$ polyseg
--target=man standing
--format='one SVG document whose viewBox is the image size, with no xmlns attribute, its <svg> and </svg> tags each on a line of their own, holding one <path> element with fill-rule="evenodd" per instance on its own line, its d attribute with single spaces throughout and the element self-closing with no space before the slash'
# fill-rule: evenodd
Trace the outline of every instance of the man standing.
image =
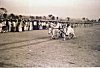
<svg viewBox="0 0 100 68">
<path fill-rule="evenodd" d="M 8 27 L 9 25 L 8 30 L 10 33 L 11 31 L 11 21 L 9 19 L 8 23 Z"/>
</svg>

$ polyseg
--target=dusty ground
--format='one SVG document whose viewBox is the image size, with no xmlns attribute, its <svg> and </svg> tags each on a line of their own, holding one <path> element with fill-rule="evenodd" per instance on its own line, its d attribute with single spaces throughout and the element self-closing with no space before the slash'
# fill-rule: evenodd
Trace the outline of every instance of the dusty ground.
<svg viewBox="0 0 100 68">
<path fill-rule="evenodd" d="M 75 28 L 75 32 L 77 37 L 78 38 L 64 41 L 62 39 L 54 40 L 50 40 L 50 39 L 47 33 L 47 30 L 28 31 L 24 32 L 6 33 L 1 33 L 0 36 L 0 67 L 47 67 L 70 67 L 95 67 L 100 66 L 100 25 L 94 25 L 96 26 L 83 28 L 81 27 Z"/>
</svg>

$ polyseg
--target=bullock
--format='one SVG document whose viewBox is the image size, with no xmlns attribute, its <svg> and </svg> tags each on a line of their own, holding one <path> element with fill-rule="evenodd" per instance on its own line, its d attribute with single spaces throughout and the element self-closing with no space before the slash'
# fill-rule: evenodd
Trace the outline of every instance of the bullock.
<svg viewBox="0 0 100 68">
<path fill-rule="evenodd" d="M 75 32 L 74 34 L 74 29 L 72 28 L 70 24 L 66 24 L 68 25 L 64 27 L 63 30 L 64 36 L 64 40 L 66 40 L 66 38 L 71 39 L 76 37 Z"/>
<path fill-rule="evenodd" d="M 66 24 L 62 26 L 60 23 L 54 24 L 55 23 L 51 23 L 49 26 L 49 32 L 48 32 L 50 35 L 52 39 L 59 38 L 60 37 L 64 39 L 62 40 L 66 40 L 66 38 L 71 39 L 75 37 L 76 37 L 74 31 L 74 29 L 69 25 L 71 24 Z"/>
<path fill-rule="evenodd" d="M 48 34 L 50 34 L 51 38 L 54 39 L 59 38 L 61 33 L 59 29 L 60 29 L 61 25 L 60 23 L 54 24 L 56 23 L 52 23 L 49 25 L 49 29 Z"/>
</svg>

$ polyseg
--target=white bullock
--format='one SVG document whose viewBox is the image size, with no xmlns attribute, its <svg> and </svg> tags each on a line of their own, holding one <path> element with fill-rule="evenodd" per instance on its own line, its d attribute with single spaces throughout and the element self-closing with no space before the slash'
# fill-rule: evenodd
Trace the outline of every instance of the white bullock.
<svg viewBox="0 0 100 68">
<path fill-rule="evenodd" d="M 70 39 L 76 37 L 75 32 L 74 34 L 74 30 L 69 24 L 68 28 L 66 25 L 63 30 L 64 32 L 64 40 L 66 40 L 66 38 Z"/>
<path fill-rule="evenodd" d="M 59 23 L 55 24 L 56 23 L 51 23 L 49 28 L 49 32 L 48 32 L 50 35 L 52 39 L 59 38 L 60 34 L 60 29 L 59 31 L 60 24 Z"/>
</svg>

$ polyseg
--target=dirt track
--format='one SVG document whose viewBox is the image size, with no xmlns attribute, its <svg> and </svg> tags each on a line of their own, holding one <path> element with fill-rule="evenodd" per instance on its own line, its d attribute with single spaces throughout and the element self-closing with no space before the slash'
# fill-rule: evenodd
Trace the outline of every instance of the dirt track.
<svg viewBox="0 0 100 68">
<path fill-rule="evenodd" d="M 87 67 L 100 66 L 100 32 L 100 25 L 94 25 L 96 26 L 83 28 L 81 27 L 75 28 L 75 32 L 77 37 L 78 38 L 64 41 L 62 39 L 54 40 L 50 40 L 50 38 L 48 36 L 47 30 L 28 31 L 24 32 L 10 33 L 4 33 L 0 34 L 0 67 L 47 67 L 70 67 Z"/>
</svg>

